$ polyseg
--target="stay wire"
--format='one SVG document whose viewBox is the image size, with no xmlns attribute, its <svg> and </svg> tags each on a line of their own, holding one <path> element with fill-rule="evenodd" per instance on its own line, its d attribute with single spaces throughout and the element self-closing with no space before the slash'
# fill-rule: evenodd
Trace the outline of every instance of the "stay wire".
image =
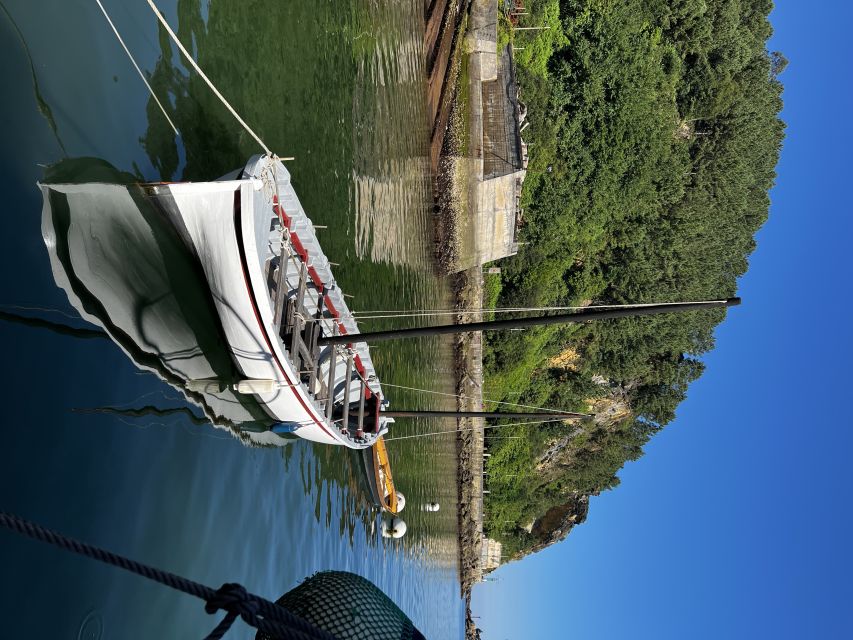
<svg viewBox="0 0 853 640">
<path fill-rule="evenodd" d="M 412 391 L 466 400 L 477 400 L 478 398 L 471 396 L 434 391 L 425 389 L 394 384 L 382 381 L 382 387 L 392 387 Z M 493 404 L 523 408 L 534 409 L 540 411 L 558 413 L 563 413 L 562 410 L 546 407 L 503 401 L 492 400 L 484 398 L 481 400 L 484 404 L 489 403 Z"/>
<path fill-rule="evenodd" d="M 439 435 L 457 433 L 476 430 L 482 428 L 483 430 L 504 427 L 513 427 L 547 423 L 560 422 L 564 419 L 550 419 L 548 420 L 541 420 L 491 425 L 484 425 L 481 427 L 470 427 L 443 431 L 392 437 L 384 437 L 385 442 L 418 438 Z"/>
</svg>

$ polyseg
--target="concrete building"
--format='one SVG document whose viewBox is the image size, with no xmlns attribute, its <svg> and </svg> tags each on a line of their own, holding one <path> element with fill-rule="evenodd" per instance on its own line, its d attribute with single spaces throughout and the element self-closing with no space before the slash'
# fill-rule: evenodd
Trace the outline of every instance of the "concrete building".
<svg viewBox="0 0 853 640">
<path fill-rule="evenodd" d="M 480 565 L 481 569 L 484 573 L 489 572 L 499 567 L 501 563 L 502 546 L 500 542 L 484 536 L 481 545 L 481 556 Z"/>
<path fill-rule="evenodd" d="M 461 264 L 459 268 L 466 268 L 516 254 L 518 250 L 517 231 L 520 218 L 519 201 L 527 164 L 527 150 L 519 132 L 526 115 L 524 107 L 518 100 L 518 89 L 512 66 L 512 54 L 510 45 L 498 52 L 497 45 L 497 2 L 485 0 L 473 0 L 471 8 L 468 36 L 471 120 L 469 124 L 470 147 L 474 157 L 470 209 L 476 248 L 468 264 Z"/>
</svg>

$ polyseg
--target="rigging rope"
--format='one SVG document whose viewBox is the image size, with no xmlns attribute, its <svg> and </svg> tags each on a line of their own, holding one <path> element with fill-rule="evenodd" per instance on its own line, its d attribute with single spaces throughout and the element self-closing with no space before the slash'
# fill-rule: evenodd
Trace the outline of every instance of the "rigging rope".
<svg viewBox="0 0 853 640">
<path fill-rule="evenodd" d="M 0 512 L 0 525 L 23 535 L 131 572 L 205 601 L 205 611 L 211 615 L 222 609 L 227 614 L 208 635 L 205 640 L 219 640 L 239 616 L 247 624 L 279 640 L 337 640 L 334 636 L 276 604 L 246 591 L 241 584 L 227 583 L 216 589 L 163 570 L 158 569 L 91 545 L 81 542 L 12 514 Z"/>
<path fill-rule="evenodd" d="M 147 88 L 174 132 L 176 136 L 180 135 L 177 128 L 167 113 L 163 105 L 154 92 L 147 79 L 136 62 L 104 7 L 100 0 L 95 0 L 100 9 L 113 31 L 118 40 Z"/>
<path fill-rule="evenodd" d="M 180 41 L 158 8 L 152 0 L 147 0 L 150 7 L 161 24 L 179 49 L 183 56 L 221 102 L 248 134 L 257 142 L 267 155 L 275 159 L 279 159 L 243 119 L 207 76 Z M 176 135 L 180 135 L 179 131 L 150 85 L 147 79 L 134 58 L 100 0 L 95 0 L 124 50 L 153 98 Z M 281 158 L 281 160 L 291 160 L 294 158 Z"/>
<path fill-rule="evenodd" d="M 146 0 L 160 22 L 186 59 L 208 86 L 235 118 L 244 129 L 264 150 L 267 155 L 271 156 L 272 152 L 256 133 L 247 124 L 214 85 L 198 65 L 180 41 L 165 19 L 160 11 L 152 0 Z M 99 4 L 101 0 L 96 0 Z"/>
<path fill-rule="evenodd" d="M 456 398 L 466 400 L 477 400 L 477 397 L 435 391 L 413 387 L 382 382 L 382 387 L 393 387 L 402 389 L 430 394 Z M 557 409 L 504 401 L 500 401 L 483 398 L 482 403 L 488 403 L 539 410 L 540 411 L 559 413 L 563 413 L 561 409 Z"/>
<path fill-rule="evenodd" d="M 431 432 L 404 436 L 390 437 L 384 437 L 385 442 L 417 438 L 446 434 L 457 433 L 468 431 L 472 431 L 481 428 L 484 430 L 502 427 L 513 427 L 547 423 L 560 422 L 564 419 L 552 419 L 550 420 L 539 420 L 505 424 L 489 425 L 484 425 L 481 427 L 472 427 L 436 432 Z"/>
<path fill-rule="evenodd" d="M 246 123 L 234 109 L 204 73 L 190 54 L 186 49 L 170 26 L 166 19 L 154 3 L 154 0 L 148 0 L 148 4 L 169 35 L 184 55 L 184 56 L 190 64 L 207 84 L 216 96 L 226 107 L 242 126 L 250 136 L 252 136 L 269 157 L 273 153 L 260 137 Z M 100 4 L 100 0 L 96 1 Z"/>
</svg>

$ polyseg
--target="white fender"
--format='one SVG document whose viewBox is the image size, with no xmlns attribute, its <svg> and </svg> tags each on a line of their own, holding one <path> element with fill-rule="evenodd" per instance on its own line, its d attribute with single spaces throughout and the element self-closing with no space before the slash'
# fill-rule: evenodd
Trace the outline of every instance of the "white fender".
<svg viewBox="0 0 853 640">
<path fill-rule="evenodd" d="M 271 394 L 277 391 L 281 386 L 276 380 L 264 379 L 245 379 L 233 386 L 238 393 L 246 395 L 254 394 L 259 395 Z"/>
</svg>

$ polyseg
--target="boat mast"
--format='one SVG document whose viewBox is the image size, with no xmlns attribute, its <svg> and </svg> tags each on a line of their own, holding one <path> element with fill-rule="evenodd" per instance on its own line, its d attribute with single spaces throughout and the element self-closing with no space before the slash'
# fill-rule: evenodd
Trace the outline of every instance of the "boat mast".
<svg viewBox="0 0 853 640">
<path fill-rule="evenodd" d="M 690 311 L 739 305 L 741 301 L 738 297 L 718 300 L 682 303 L 665 303 L 604 309 L 591 309 L 567 314 L 489 321 L 401 329 L 351 334 L 323 336 L 316 341 L 319 346 L 349 344 L 357 342 L 377 342 L 397 339 L 472 332 L 478 331 L 508 329 L 558 324 L 580 323 L 589 321 Z"/>
</svg>

